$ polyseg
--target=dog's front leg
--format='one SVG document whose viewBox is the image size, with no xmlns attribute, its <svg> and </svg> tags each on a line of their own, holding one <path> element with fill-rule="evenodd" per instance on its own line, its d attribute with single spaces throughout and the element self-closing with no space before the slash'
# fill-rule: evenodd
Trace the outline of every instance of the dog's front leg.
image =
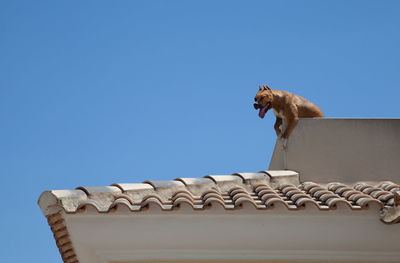
<svg viewBox="0 0 400 263">
<path fill-rule="evenodd" d="M 280 136 L 281 132 L 280 127 L 282 123 L 282 119 L 280 117 L 276 117 L 276 121 L 274 127 L 275 130 L 278 137 Z"/>
<path fill-rule="evenodd" d="M 299 119 L 296 115 L 293 114 L 293 115 L 286 116 L 286 119 L 287 125 L 285 129 L 281 135 L 283 151 L 287 149 L 287 146 L 288 138 L 296 126 Z"/>
<path fill-rule="evenodd" d="M 286 128 L 282 136 L 284 140 L 285 139 L 288 139 L 289 136 L 296 126 L 299 120 L 300 119 L 296 116 L 292 116 L 289 118 L 287 118 L 288 123 Z"/>
</svg>

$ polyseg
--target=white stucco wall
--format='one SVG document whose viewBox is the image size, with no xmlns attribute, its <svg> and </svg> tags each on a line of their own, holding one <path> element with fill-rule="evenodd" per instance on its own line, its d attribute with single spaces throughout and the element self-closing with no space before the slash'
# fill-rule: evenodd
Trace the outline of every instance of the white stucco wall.
<svg viewBox="0 0 400 263">
<path fill-rule="evenodd" d="M 300 119 L 299 123 L 289 138 L 287 152 L 283 152 L 281 142 L 277 141 L 269 167 L 270 171 L 285 168 L 299 172 L 302 181 L 312 181 L 320 183 L 325 183 L 337 181 L 348 183 L 359 181 L 380 181 L 389 180 L 400 183 L 400 119 L 344 119 L 317 118 L 313 119 Z M 284 158 L 286 154 L 287 167 L 284 167 Z"/>
</svg>

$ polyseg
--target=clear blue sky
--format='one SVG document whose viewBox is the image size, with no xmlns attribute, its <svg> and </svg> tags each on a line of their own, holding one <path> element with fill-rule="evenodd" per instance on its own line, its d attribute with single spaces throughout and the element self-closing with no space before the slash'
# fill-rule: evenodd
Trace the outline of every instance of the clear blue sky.
<svg viewBox="0 0 400 263">
<path fill-rule="evenodd" d="M 0 166 L 2 202 L 0 248 L 3 262 L 61 262 L 52 234 L 36 202 L 42 191 L 52 189 L 72 189 L 78 186 L 107 185 L 118 182 L 141 182 L 145 180 L 169 180 L 179 177 L 199 177 L 209 174 L 230 174 L 236 172 L 252 172 L 266 169 L 275 141 L 273 129 L 274 117 L 270 111 L 262 121 L 251 105 L 259 84 L 268 84 L 271 88 L 286 90 L 302 96 L 317 104 L 328 117 L 399 117 L 400 77 L 400 1 L 100 1 L 91 1 L 0 1 Z"/>
</svg>

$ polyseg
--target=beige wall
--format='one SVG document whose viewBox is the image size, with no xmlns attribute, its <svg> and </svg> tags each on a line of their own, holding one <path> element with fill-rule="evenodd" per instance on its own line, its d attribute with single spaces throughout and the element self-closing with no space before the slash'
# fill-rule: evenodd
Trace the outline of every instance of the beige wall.
<svg viewBox="0 0 400 263">
<path fill-rule="evenodd" d="M 324 183 L 336 181 L 345 182 L 390 180 L 396 182 L 400 182 L 400 119 L 342 119 L 316 118 L 314 119 L 301 119 L 289 138 L 286 156 L 287 169 L 299 172 L 301 181 L 312 181 L 320 183 Z M 269 169 L 274 170 L 284 169 L 284 152 L 281 147 L 281 142 L 277 141 L 270 164 Z"/>
<path fill-rule="evenodd" d="M 175 212 L 162 211 L 157 207 L 150 207 L 147 211 L 136 213 L 120 210 L 107 214 L 101 214 L 87 209 L 83 214 L 66 214 L 65 219 L 71 239 L 80 262 L 91 263 L 126 262 L 159 262 L 159 259 L 183 262 L 187 260 L 192 263 L 207 260 L 238 260 L 254 262 L 273 262 L 296 259 L 306 261 L 319 260 L 348 262 L 352 260 L 368 262 L 398 262 L 400 255 L 398 240 L 400 229 L 394 225 L 385 225 L 378 220 L 379 207 L 371 205 L 368 210 L 351 210 L 345 206 L 338 206 L 336 210 L 322 211 L 312 205 L 303 210 L 291 211 L 284 207 L 277 206 L 271 210 L 255 210 L 254 207 L 244 205 L 242 209 L 231 211 L 215 206 L 205 211 L 194 211 L 191 207 L 183 205 Z"/>
<path fill-rule="evenodd" d="M 142 260 L 138 261 L 113 261 L 109 263 L 152 263 L 150 262 L 159 263 L 237 263 L 241 262 L 258 263 L 340 263 L 365 263 L 365 261 L 329 261 L 311 260 L 313 261 L 307 260 L 308 261 L 300 260 L 245 260 L 247 261 L 239 260 Z M 371 260 L 367 262 L 371 263 Z M 375 262 L 378 263 L 378 261 Z"/>
</svg>

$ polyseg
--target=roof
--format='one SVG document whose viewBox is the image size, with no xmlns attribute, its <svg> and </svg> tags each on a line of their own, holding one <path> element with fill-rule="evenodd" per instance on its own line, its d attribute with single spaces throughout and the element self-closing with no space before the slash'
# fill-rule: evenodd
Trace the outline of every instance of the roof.
<svg viewBox="0 0 400 263">
<path fill-rule="evenodd" d="M 230 175 L 209 175 L 202 178 L 179 178 L 169 181 L 146 181 L 142 183 L 119 183 L 101 187 L 78 187 L 74 190 L 56 190 L 44 192 L 40 198 L 39 203 L 45 215 L 53 214 L 62 210 L 68 213 L 76 213 L 83 212 L 88 206 L 93 207 L 98 213 L 110 213 L 121 207 L 127 208 L 132 212 L 140 212 L 146 210 L 150 205 L 154 205 L 165 211 L 177 211 L 182 204 L 188 205 L 194 210 L 204 210 L 213 205 L 218 205 L 227 210 L 239 209 L 244 205 L 251 205 L 254 209 L 261 210 L 272 209 L 276 206 L 282 206 L 290 210 L 301 210 L 313 205 L 320 210 L 334 210 L 339 205 L 345 206 L 352 210 L 368 209 L 372 205 L 387 209 L 395 206 L 396 200 L 395 196 L 400 190 L 400 185 L 390 181 L 378 182 L 359 182 L 349 185 L 338 182 L 334 182 L 326 184 L 319 184 L 315 182 L 300 182 L 298 173 L 291 171 L 262 171 L 257 173 L 238 173 Z M 388 223 L 398 222 L 397 218 Z"/>
<path fill-rule="evenodd" d="M 308 210 L 331 211 L 336 210 L 338 206 L 342 206 L 349 211 L 368 210 L 372 208 L 377 211 L 377 221 L 379 217 L 382 222 L 389 224 L 400 222 L 399 195 L 400 185 L 390 181 L 376 182 L 358 182 L 350 185 L 338 182 L 333 182 L 326 184 L 320 184 L 316 182 L 301 182 L 297 172 L 285 170 L 280 171 L 263 171 L 256 173 L 237 173 L 230 175 L 209 175 L 202 178 L 179 178 L 169 181 L 146 181 L 142 183 L 119 183 L 108 186 L 92 187 L 78 187 L 73 190 L 56 190 L 43 192 L 39 199 L 39 204 L 50 225 L 64 262 L 78 262 L 62 213 L 72 214 L 85 213 L 86 209 L 90 207 L 95 209 L 99 214 L 112 213 L 120 209 L 126 209 L 132 213 L 140 213 L 152 207 L 173 213 L 183 205 L 189 206 L 195 211 L 207 210 L 214 206 L 233 211 L 238 210 L 245 206 L 249 206 L 256 210 L 263 210 L 267 211 L 279 207 L 292 211 Z M 344 212 L 340 208 L 337 213 Z"/>
</svg>

